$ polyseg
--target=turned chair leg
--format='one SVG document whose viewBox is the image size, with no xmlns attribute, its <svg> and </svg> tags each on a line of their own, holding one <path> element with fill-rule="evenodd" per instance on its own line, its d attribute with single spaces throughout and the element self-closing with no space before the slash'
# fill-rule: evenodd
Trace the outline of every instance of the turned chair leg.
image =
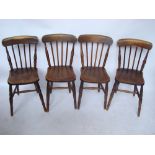
<svg viewBox="0 0 155 155">
<path fill-rule="evenodd" d="M 72 85 L 71 89 L 72 88 L 74 103 L 74 107 L 76 110 L 77 105 L 76 107 L 76 91 L 75 82 L 73 80 Z"/>
<path fill-rule="evenodd" d="M 69 81 L 68 84 L 69 93 L 71 93 L 71 83 Z"/>
<path fill-rule="evenodd" d="M 98 82 L 98 92 L 100 92 L 100 84 Z"/>
<path fill-rule="evenodd" d="M 10 113 L 12 117 L 13 115 L 13 98 L 12 89 L 12 85 L 9 84 L 9 93 L 10 107 Z"/>
<path fill-rule="evenodd" d="M 81 101 L 83 89 L 83 86 L 84 82 L 82 80 L 80 84 L 79 92 L 78 105 L 78 110 L 80 107 Z"/>
<path fill-rule="evenodd" d="M 104 102 L 104 109 L 106 109 L 107 102 L 108 92 L 108 83 L 105 84 L 105 89 Z"/>
<path fill-rule="evenodd" d="M 37 82 L 36 81 L 35 85 L 39 94 L 40 99 L 44 110 L 46 113 L 46 109 L 43 97 L 40 87 L 39 83 Z"/>
<path fill-rule="evenodd" d="M 137 114 L 139 118 L 140 115 L 142 102 L 143 92 L 143 84 L 140 89 L 139 99 L 138 112 Z"/>
<path fill-rule="evenodd" d="M 106 110 L 107 109 L 108 110 L 110 106 L 111 102 L 115 92 L 117 91 L 119 83 L 116 79 L 115 82 L 113 86 L 112 92 L 111 92 L 110 96 L 107 106 Z"/>
</svg>

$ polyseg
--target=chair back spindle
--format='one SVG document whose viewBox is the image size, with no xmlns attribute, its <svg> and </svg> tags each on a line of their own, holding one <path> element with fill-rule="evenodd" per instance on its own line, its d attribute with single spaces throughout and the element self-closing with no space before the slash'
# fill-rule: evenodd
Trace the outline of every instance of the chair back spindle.
<svg viewBox="0 0 155 155">
<path fill-rule="evenodd" d="M 12 37 L 3 39 L 2 43 L 3 45 L 6 49 L 6 51 L 9 63 L 11 70 L 16 69 L 22 69 L 27 68 L 25 69 L 32 68 L 36 68 L 37 60 L 37 48 L 38 38 L 35 36 L 14 36 L 16 37 Z M 32 60 L 32 58 L 31 55 L 33 51 L 34 55 Z M 33 67 L 32 65 L 33 62 Z M 28 60 L 29 58 L 29 62 Z"/>
<path fill-rule="evenodd" d="M 57 67 L 64 66 L 72 66 L 73 59 L 74 53 L 74 46 L 77 40 L 75 36 L 68 34 L 53 34 L 49 35 L 44 35 L 42 38 L 43 44 L 44 42 L 45 48 L 46 56 L 48 64 L 49 67 L 54 66 L 59 66 Z"/>
<path fill-rule="evenodd" d="M 80 35 L 78 39 L 79 43 L 80 41 L 81 61 L 82 67 L 105 67 L 105 66 L 109 52 L 110 47 L 113 42 L 112 38 L 106 36 L 98 35 L 93 35 L 90 34 L 86 35 Z"/>
<path fill-rule="evenodd" d="M 128 70 L 130 69 L 142 72 L 144 68 L 148 55 L 148 54 L 152 47 L 152 43 L 142 40 L 134 39 L 130 39 L 126 38 L 128 39 L 120 39 L 117 43 L 118 47 L 119 45 L 118 63 L 118 68 L 128 69 Z"/>
</svg>

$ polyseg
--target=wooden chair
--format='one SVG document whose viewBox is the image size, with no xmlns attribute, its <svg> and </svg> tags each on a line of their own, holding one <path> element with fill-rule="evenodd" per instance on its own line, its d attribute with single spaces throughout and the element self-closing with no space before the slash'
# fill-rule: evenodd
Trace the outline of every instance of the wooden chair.
<svg viewBox="0 0 155 155">
<path fill-rule="evenodd" d="M 72 89 L 73 94 L 74 102 L 74 108 L 76 108 L 76 90 L 75 83 L 76 77 L 74 73 L 72 65 L 74 53 L 74 46 L 77 41 L 76 37 L 72 35 L 66 34 L 53 34 L 49 35 L 46 35 L 42 37 L 42 40 L 45 46 L 45 50 L 48 64 L 49 68 L 48 66 L 46 77 L 47 83 L 47 91 L 46 95 L 47 103 L 47 111 L 49 111 L 49 106 L 50 94 L 52 91 L 52 89 L 69 89 L 69 93 L 70 93 Z M 69 86 L 65 87 L 53 87 L 53 83 L 56 82 L 67 82 Z M 52 58 L 52 62 L 51 60 Z"/>
<path fill-rule="evenodd" d="M 108 92 L 108 84 L 110 80 L 110 79 L 105 68 L 105 66 L 108 56 L 111 44 L 113 43 L 113 41 L 110 37 L 99 35 L 80 35 L 78 39 L 79 43 L 80 41 L 81 57 L 81 62 L 82 64 L 80 81 L 81 80 L 79 91 L 78 106 L 78 110 L 80 107 L 81 100 L 83 89 L 93 89 L 91 90 L 97 89 L 99 93 L 100 89 L 102 89 L 105 95 L 104 102 L 104 110 L 106 107 Z M 95 87 L 84 87 L 84 82 L 91 83 L 95 83 L 99 86 Z M 105 88 L 103 85 L 101 84 L 105 84 Z"/>
<path fill-rule="evenodd" d="M 119 41 L 118 39 L 117 45 L 119 46 L 118 63 L 118 68 L 116 74 L 115 81 L 107 106 L 107 110 L 108 110 L 112 100 L 114 93 L 116 93 L 118 91 L 122 91 L 127 93 L 131 93 L 135 96 L 136 93 L 140 101 L 139 102 L 138 111 L 137 115 L 140 116 L 141 107 L 142 103 L 143 89 L 144 81 L 143 74 L 143 70 L 149 53 L 149 49 L 150 51 L 152 47 L 152 43 L 146 41 L 135 39 L 120 39 Z M 134 92 L 130 91 L 118 89 L 118 87 L 120 83 L 132 85 L 134 86 Z M 140 88 L 140 90 L 138 90 L 138 85 Z"/>
<path fill-rule="evenodd" d="M 3 39 L 2 43 L 3 45 L 6 49 L 7 56 L 10 67 L 11 68 L 8 80 L 9 88 L 9 95 L 11 116 L 13 116 L 13 98 L 15 94 L 25 93 L 35 91 L 37 91 L 41 100 L 42 105 L 44 109 L 45 112 L 46 110 L 42 93 L 38 82 L 39 80 L 37 68 L 37 48 L 38 38 L 34 36 L 14 36 L 16 37 L 12 37 L 4 39 Z M 28 84 L 34 84 L 35 86 L 35 90 L 21 90 L 20 92 L 19 87 L 21 85 L 25 85 Z M 34 53 L 34 55 L 32 58 L 32 53 Z M 15 87 L 14 89 L 12 88 Z"/>
</svg>

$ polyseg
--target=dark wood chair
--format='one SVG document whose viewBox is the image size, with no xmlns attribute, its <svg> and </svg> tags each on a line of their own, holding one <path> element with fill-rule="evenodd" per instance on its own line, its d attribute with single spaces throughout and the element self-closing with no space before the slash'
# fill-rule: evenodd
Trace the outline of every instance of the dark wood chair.
<svg viewBox="0 0 155 155">
<path fill-rule="evenodd" d="M 69 89 L 69 93 L 70 93 L 72 89 L 73 94 L 74 102 L 74 107 L 76 110 L 76 90 L 75 83 L 76 77 L 74 73 L 72 65 L 74 53 L 74 46 L 77 41 L 76 37 L 72 35 L 66 34 L 53 34 L 49 35 L 46 35 L 42 37 L 42 40 L 45 46 L 45 50 L 48 64 L 49 68 L 48 66 L 46 77 L 47 83 L 47 91 L 46 95 L 47 103 L 47 111 L 49 111 L 49 106 L 50 94 L 52 91 L 52 89 Z M 53 87 L 53 83 L 55 82 L 65 82 L 69 85 L 66 87 Z M 52 62 L 51 60 L 52 58 Z"/>
<path fill-rule="evenodd" d="M 80 35 L 78 39 L 79 43 L 80 41 L 81 55 L 81 62 L 82 64 L 80 81 L 81 80 L 79 91 L 78 106 L 78 110 L 80 107 L 81 100 L 83 89 L 93 89 L 91 90 L 97 89 L 99 92 L 101 88 L 102 89 L 105 95 L 104 102 L 104 110 L 106 107 L 108 92 L 108 84 L 110 80 L 110 79 L 105 68 L 105 66 L 108 56 L 111 44 L 113 43 L 113 41 L 110 37 L 99 35 Z M 97 87 L 84 87 L 84 82 L 89 83 L 96 83 L 97 85 Z M 103 85 L 101 84 L 105 84 L 105 88 Z"/>
<path fill-rule="evenodd" d="M 6 49 L 7 56 L 10 67 L 11 68 L 8 80 L 9 88 L 9 92 L 10 106 L 11 116 L 13 116 L 13 98 L 15 94 L 25 93 L 28 92 L 37 91 L 41 100 L 42 105 L 44 109 L 45 112 L 46 110 L 46 108 L 44 102 L 42 93 L 38 82 L 39 80 L 37 68 L 37 48 L 38 38 L 34 36 L 14 36 L 16 37 L 12 37 L 4 39 L 3 39 L 2 43 L 3 45 Z M 20 90 L 19 87 L 21 85 L 25 85 L 27 84 L 34 84 L 35 86 L 35 90 Z M 32 54 L 33 52 L 33 56 Z M 14 90 L 13 88 L 14 86 Z"/>
<path fill-rule="evenodd" d="M 152 47 L 152 43 L 146 41 L 135 39 L 120 39 L 119 41 L 118 39 L 117 45 L 119 46 L 118 63 L 118 68 L 116 72 L 115 82 L 107 105 L 107 110 L 108 110 L 112 100 L 114 93 L 116 93 L 118 91 L 129 93 L 131 93 L 135 96 L 136 93 L 139 99 L 138 111 L 137 115 L 140 116 L 141 106 L 142 105 L 143 89 L 144 82 L 143 71 L 149 52 L 150 51 Z M 134 92 L 126 90 L 118 89 L 118 87 L 120 83 L 132 85 L 134 86 Z M 138 85 L 140 88 L 140 90 L 138 90 Z"/>
</svg>

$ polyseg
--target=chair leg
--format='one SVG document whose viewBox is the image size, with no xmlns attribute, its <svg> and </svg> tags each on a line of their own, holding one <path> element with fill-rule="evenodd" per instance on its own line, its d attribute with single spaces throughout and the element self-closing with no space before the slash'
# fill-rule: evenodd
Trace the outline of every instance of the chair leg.
<svg viewBox="0 0 155 155">
<path fill-rule="evenodd" d="M 140 89 L 139 102 L 138 109 L 138 113 L 137 114 L 139 118 L 140 115 L 142 102 L 143 92 L 143 84 Z"/>
<path fill-rule="evenodd" d="M 17 94 L 19 95 L 20 94 L 19 91 L 19 85 L 16 85 L 17 89 Z"/>
<path fill-rule="evenodd" d="M 10 113 L 12 117 L 13 115 L 13 98 L 12 89 L 12 85 L 9 84 L 9 93 L 10 107 Z"/>
<path fill-rule="evenodd" d="M 110 96 L 107 106 L 106 110 L 107 109 L 108 110 L 110 106 L 114 93 L 116 92 L 118 88 L 119 82 L 115 80 L 115 82 L 113 86 L 112 92 L 111 92 Z"/>
<path fill-rule="evenodd" d="M 100 92 L 100 84 L 98 82 L 98 92 Z"/>
<path fill-rule="evenodd" d="M 69 81 L 68 84 L 69 93 L 71 93 L 71 83 Z"/>
<path fill-rule="evenodd" d="M 71 86 L 73 92 L 74 104 L 74 105 L 75 110 L 77 106 L 76 105 L 76 91 L 75 82 L 73 80 L 72 84 L 72 88 Z"/>
<path fill-rule="evenodd" d="M 52 93 L 53 83 L 54 82 L 50 82 L 49 86 L 50 84 L 50 88 L 48 89 L 50 89 L 50 93 Z"/>
<path fill-rule="evenodd" d="M 47 108 L 47 112 L 49 112 L 49 108 L 50 94 L 51 91 L 50 88 L 51 90 L 50 86 L 50 82 L 48 80 L 47 82 L 46 95 L 46 100 Z"/>
<path fill-rule="evenodd" d="M 105 90 L 104 103 L 104 109 L 106 109 L 107 102 L 108 92 L 108 83 L 106 83 L 105 86 Z"/>
<path fill-rule="evenodd" d="M 83 86 L 84 82 L 82 80 L 80 84 L 79 92 L 78 105 L 78 109 L 80 109 L 81 99 L 82 98 Z"/>
<path fill-rule="evenodd" d="M 136 85 L 134 85 L 134 89 L 133 96 L 135 96 L 136 92 Z"/>
<path fill-rule="evenodd" d="M 43 97 L 40 87 L 39 83 L 37 82 L 36 81 L 35 85 L 38 91 L 41 102 L 44 110 L 46 113 L 46 109 Z"/>
</svg>

